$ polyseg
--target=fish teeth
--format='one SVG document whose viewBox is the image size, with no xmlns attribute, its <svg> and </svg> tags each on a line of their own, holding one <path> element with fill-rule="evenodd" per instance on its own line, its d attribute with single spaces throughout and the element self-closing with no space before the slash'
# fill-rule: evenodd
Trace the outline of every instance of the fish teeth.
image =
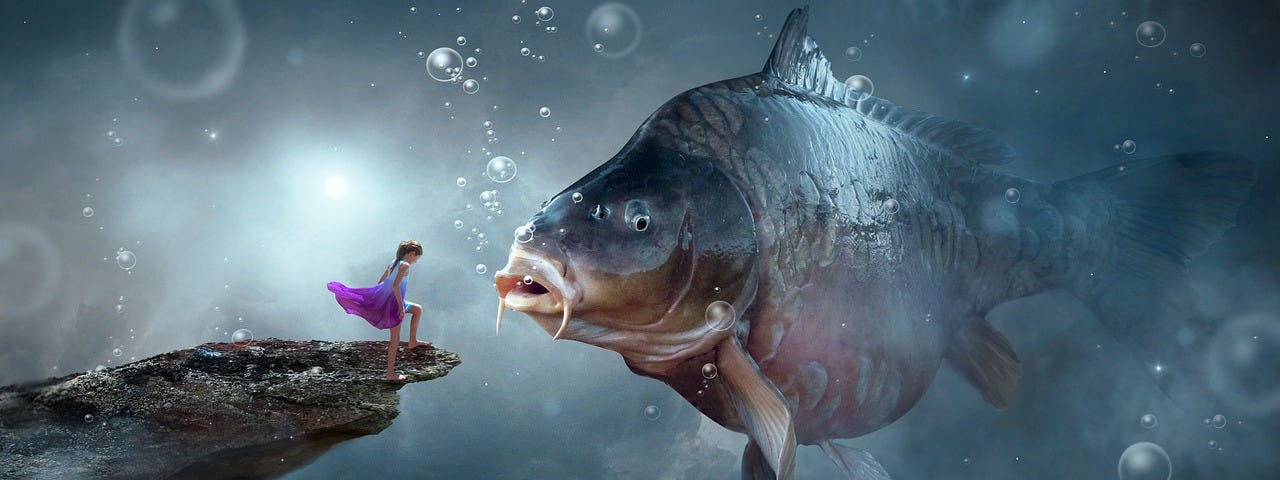
<svg viewBox="0 0 1280 480">
<path fill-rule="evenodd" d="M 564 311 L 563 316 L 562 323 L 557 333 L 553 336 L 553 340 L 560 339 L 563 334 L 567 328 L 571 314 L 572 309 L 568 301 L 564 301 L 563 304 Z"/>
</svg>

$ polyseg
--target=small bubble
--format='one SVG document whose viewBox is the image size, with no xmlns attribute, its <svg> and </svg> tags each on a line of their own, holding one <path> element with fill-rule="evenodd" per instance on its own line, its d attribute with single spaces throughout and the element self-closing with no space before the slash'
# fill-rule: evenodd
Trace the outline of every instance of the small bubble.
<svg viewBox="0 0 1280 480">
<path fill-rule="evenodd" d="M 553 9 L 547 6 L 544 6 L 539 8 L 534 12 L 539 20 L 544 22 L 549 21 L 554 17 L 554 13 Z"/>
<path fill-rule="evenodd" d="M 94 416 L 91 414 L 88 414 L 84 415 L 84 421 L 87 423 L 92 423 L 94 420 Z"/>
<path fill-rule="evenodd" d="M 1200 43 L 1193 43 L 1189 48 L 1189 52 L 1192 57 L 1198 58 L 1203 57 L 1206 53 L 1206 48 L 1204 44 Z"/>
<path fill-rule="evenodd" d="M 754 17 L 755 21 L 757 22 L 761 22 L 763 19 L 764 18 L 762 14 L 756 14 Z"/>
<path fill-rule="evenodd" d="M 1153 21 L 1145 21 L 1138 25 L 1136 32 L 1137 41 L 1144 47 L 1156 47 L 1163 43 L 1165 39 L 1165 29 L 1160 23 Z"/>
<path fill-rule="evenodd" d="M 472 67 L 476 67 L 478 63 L 478 60 L 474 57 L 467 57 L 465 61 L 465 65 L 470 68 Z"/>
<path fill-rule="evenodd" d="M 123 353 L 121 349 L 120 348 L 116 348 L 112 350 L 112 355 L 116 357 L 120 357 Z"/>
<path fill-rule="evenodd" d="M 716 365 L 712 363 L 707 363 L 703 365 L 701 372 L 704 378 L 709 380 L 717 377 L 718 373 L 718 369 Z"/>
<path fill-rule="evenodd" d="M 455 220 L 453 224 L 456 230 L 457 229 L 461 229 L 463 226 L 463 222 L 460 220 Z"/>
<path fill-rule="evenodd" d="M 730 329 L 736 323 L 736 313 L 732 305 L 720 299 L 709 304 L 704 313 L 704 321 L 712 330 L 723 331 Z"/>
<path fill-rule="evenodd" d="M 1020 190 L 1016 188 L 1010 187 L 1004 192 L 1004 197 L 1007 202 L 1011 204 L 1016 204 L 1020 200 L 1021 196 Z"/>
<path fill-rule="evenodd" d="M 527 243 L 533 239 L 533 234 L 534 232 L 530 225 L 523 225 L 516 228 L 515 233 L 515 240 L 520 243 Z"/>
<path fill-rule="evenodd" d="M 545 29 L 548 34 L 553 34 L 557 33 L 558 29 L 556 26 L 549 26 Z"/>
<path fill-rule="evenodd" d="M 543 106 L 539 108 L 538 113 L 540 117 L 545 118 L 549 117 L 551 115 L 551 111 L 549 107 Z"/>
<path fill-rule="evenodd" d="M 94 209 L 91 207 L 86 206 L 82 210 L 82 215 L 86 218 L 92 217 L 94 214 Z"/>
<path fill-rule="evenodd" d="M 647 405 L 643 410 L 643 414 L 646 419 L 651 420 L 655 420 L 659 418 L 661 414 L 659 407 L 655 405 Z"/>
<path fill-rule="evenodd" d="M 136 257 L 133 252 L 126 250 L 119 250 L 116 255 L 116 261 L 118 266 L 123 269 L 129 270 L 135 267 L 136 263 Z"/>
<path fill-rule="evenodd" d="M 1217 414 L 1212 417 L 1212 426 L 1219 429 L 1223 428 L 1227 425 L 1227 420 L 1225 416 L 1221 414 Z"/>
<path fill-rule="evenodd" d="M 1129 139 L 1125 139 L 1121 144 L 1121 151 L 1126 154 L 1133 154 L 1136 150 L 1136 142 Z"/>
<path fill-rule="evenodd" d="M 1158 422 L 1156 416 L 1152 414 L 1145 414 L 1140 417 L 1140 424 L 1143 428 L 1150 429 L 1155 427 Z"/>
<path fill-rule="evenodd" d="M 527 47 L 522 47 L 519 52 L 523 56 L 528 56 L 531 54 L 531 50 Z"/>
<path fill-rule="evenodd" d="M 412 14 L 416 14 L 418 10 L 416 6 L 412 7 L 410 7 L 409 12 Z"/>
<path fill-rule="evenodd" d="M 597 53 L 602 53 L 604 50 L 604 45 L 600 43 L 595 43 L 593 46 L 593 51 Z"/>
<path fill-rule="evenodd" d="M 487 267 L 483 264 L 477 264 L 475 268 L 476 273 L 479 274 L 485 274 L 487 271 Z"/>
<path fill-rule="evenodd" d="M 473 94 L 477 93 L 479 88 L 479 84 L 476 80 L 472 79 L 466 79 L 462 85 L 464 93 L 469 94 Z"/>
<path fill-rule="evenodd" d="M 1215 440 L 1212 440 L 1208 441 L 1208 447 L 1211 449 L 1218 449 L 1219 445 L 1217 441 Z"/>
<path fill-rule="evenodd" d="M 860 60 L 862 56 L 862 51 L 859 47 L 853 46 L 849 46 L 845 51 L 846 58 L 850 61 L 854 61 L 855 62 Z"/>
<path fill-rule="evenodd" d="M 249 330 L 244 328 L 235 330 L 231 337 L 232 339 L 232 343 L 238 346 L 244 347 L 250 345 L 253 340 L 253 333 Z"/>
<path fill-rule="evenodd" d="M 513 24 L 519 24 L 521 21 L 521 17 L 518 15 L 512 15 L 511 20 Z"/>
<path fill-rule="evenodd" d="M 575 203 L 579 203 L 583 200 L 583 196 L 581 193 L 577 192 L 573 192 L 571 196 L 573 202 Z"/>
<path fill-rule="evenodd" d="M 466 45 L 468 39 L 464 36 L 457 36 L 456 41 L 457 45 L 462 46 Z"/>
<path fill-rule="evenodd" d="M 535 282 L 534 281 L 533 277 L 529 275 L 526 275 L 522 280 L 525 285 L 530 285 Z"/>
<path fill-rule="evenodd" d="M 882 207 L 886 213 L 892 214 L 896 214 L 900 209 L 900 205 L 898 201 L 892 198 L 889 198 L 882 202 Z"/>
<path fill-rule="evenodd" d="M 854 100 L 861 101 L 867 99 L 874 93 L 874 85 L 870 78 L 863 75 L 853 75 L 846 80 L 845 84 L 854 94 Z"/>
<path fill-rule="evenodd" d="M 118 304 L 115 306 L 115 310 L 117 314 L 122 313 L 122 312 L 124 308 L 123 304 Z"/>
</svg>

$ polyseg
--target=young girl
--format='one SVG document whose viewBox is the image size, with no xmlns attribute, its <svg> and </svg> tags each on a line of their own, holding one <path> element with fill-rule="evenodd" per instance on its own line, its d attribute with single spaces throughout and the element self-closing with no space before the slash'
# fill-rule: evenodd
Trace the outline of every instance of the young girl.
<svg viewBox="0 0 1280 480">
<path fill-rule="evenodd" d="M 338 282 L 329 282 L 327 286 L 347 313 L 362 317 L 372 325 L 380 329 L 390 329 L 390 341 L 388 346 L 386 379 L 392 381 L 403 381 L 408 377 L 394 372 L 396 354 L 400 335 L 400 325 L 406 312 L 411 314 L 410 338 L 406 351 L 430 343 L 417 341 L 417 330 L 422 311 L 421 305 L 403 300 L 407 289 L 409 267 L 422 257 L 423 251 L 421 244 L 413 239 L 399 243 L 396 254 L 396 261 L 385 269 L 377 285 L 369 287 L 348 287 Z"/>
</svg>

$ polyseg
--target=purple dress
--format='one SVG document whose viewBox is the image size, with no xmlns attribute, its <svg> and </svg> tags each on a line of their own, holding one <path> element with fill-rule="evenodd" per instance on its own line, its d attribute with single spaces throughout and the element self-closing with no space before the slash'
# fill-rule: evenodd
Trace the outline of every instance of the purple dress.
<svg viewBox="0 0 1280 480">
<path fill-rule="evenodd" d="M 349 287 L 335 281 L 327 284 L 328 289 L 333 292 L 337 301 L 347 313 L 361 317 L 373 326 L 380 329 L 389 329 L 397 326 L 402 322 L 402 318 L 398 314 L 403 309 L 407 309 L 407 305 L 397 302 L 393 287 L 399 262 L 382 282 L 370 287 Z M 401 299 L 407 292 L 408 274 L 400 282 Z"/>
</svg>

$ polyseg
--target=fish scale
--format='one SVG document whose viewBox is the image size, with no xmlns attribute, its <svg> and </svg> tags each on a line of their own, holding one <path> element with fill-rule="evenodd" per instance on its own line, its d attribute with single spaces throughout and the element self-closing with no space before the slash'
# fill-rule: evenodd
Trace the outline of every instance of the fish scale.
<svg viewBox="0 0 1280 480">
<path fill-rule="evenodd" d="M 991 132 L 866 96 L 835 80 L 815 42 L 806 35 L 807 8 L 791 13 L 762 72 L 687 90 L 656 109 L 617 155 L 554 197 L 530 222 L 540 232 L 562 232 L 537 245 L 514 243 L 509 263 L 494 279 L 503 304 L 527 312 L 549 333 L 619 352 L 632 372 L 662 380 L 715 422 L 749 436 L 743 459 L 743 478 L 793 478 L 797 444 L 818 444 L 849 478 L 890 478 L 869 453 L 831 442 L 872 432 L 900 418 L 922 397 L 944 360 L 997 409 L 1010 405 L 1021 369 L 1011 343 L 984 318 L 996 305 L 1058 286 L 1075 294 L 1144 360 L 1163 367 L 1156 384 L 1182 402 L 1205 390 L 1195 362 L 1212 327 L 1196 311 L 1185 264 L 1225 231 L 1253 179 L 1252 163 L 1233 155 L 1207 151 L 1145 160 L 1048 185 L 991 170 L 1014 156 Z M 539 273 L 537 292 L 522 289 L 520 279 L 535 264 L 564 266 Z M 700 373 L 707 362 L 717 365 L 719 376 L 708 382 Z"/>
</svg>

